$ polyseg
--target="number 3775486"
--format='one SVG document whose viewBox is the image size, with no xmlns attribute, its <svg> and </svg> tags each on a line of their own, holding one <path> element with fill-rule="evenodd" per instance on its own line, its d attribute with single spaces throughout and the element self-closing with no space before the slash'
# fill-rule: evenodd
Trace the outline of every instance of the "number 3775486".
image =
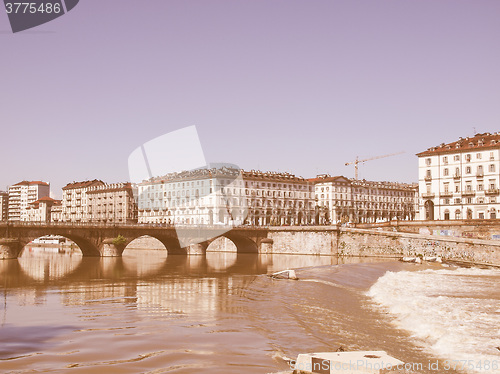
<svg viewBox="0 0 500 374">
<path fill-rule="evenodd" d="M 52 3 L 48 2 L 46 3 L 42 2 L 37 3 L 21 2 L 16 2 L 12 3 L 5 3 L 6 8 L 6 12 L 9 14 L 14 13 L 18 14 L 19 12 L 24 14 L 29 13 L 33 14 L 36 13 L 53 13 L 57 14 L 62 12 L 61 5 L 58 3 Z"/>
</svg>

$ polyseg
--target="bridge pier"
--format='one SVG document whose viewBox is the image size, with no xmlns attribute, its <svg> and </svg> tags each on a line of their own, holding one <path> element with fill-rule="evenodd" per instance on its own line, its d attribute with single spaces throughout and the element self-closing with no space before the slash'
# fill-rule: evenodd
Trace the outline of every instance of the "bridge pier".
<svg viewBox="0 0 500 374">
<path fill-rule="evenodd" d="M 192 255 L 205 255 L 206 253 L 206 249 L 208 245 L 205 243 L 200 243 L 196 244 L 192 244 L 187 247 L 186 246 L 187 254 Z"/>
<path fill-rule="evenodd" d="M 23 247 L 18 239 L 4 239 L 0 238 L 0 260 L 5 259 L 12 259 L 17 258 Z"/>
<path fill-rule="evenodd" d="M 121 257 L 125 247 L 124 243 L 117 243 L 116 239 L 104 239 L 99 247 L 100 256 L 103 257 Z"/>
</svg>

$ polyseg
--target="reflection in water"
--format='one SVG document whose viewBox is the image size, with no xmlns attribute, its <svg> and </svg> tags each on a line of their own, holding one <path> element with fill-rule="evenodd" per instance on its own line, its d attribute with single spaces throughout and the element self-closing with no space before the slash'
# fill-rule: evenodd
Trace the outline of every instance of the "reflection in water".
<svg viewBox="0 0 500 374">
<path fill-rule="evenodd" d="M 225 253 L 215 252 L 207 252 L 206 257 L 207 262 L 209 267 L 215 270 L 225 270 L 230 267 L 235 265 L 238 255 L 236 252 L 229 252 Z"/>
<path fill-rule="evenodd" d="M 143 277 L 151 274 L 158 273 L 161 269 L 166 260 L 167 254 L 167 250 L 159 251 L 153 251 L 127 250 L 124 254 L 123 258 L 123 262 L 126 269 L 128 273 L 135 274 L 139 277 Z"/>
<path fill-rule="evenodd" d="M 82 258 L 81 254 L 70 253 L 61 255 L 58 251 L 58 247 L 40 248 L 27 247 L 24 251 L 23 255 L 18 259 L 20 265 L 23 271 L 30 277 L 38 281 L 46 281 L 61 278 L 74 271 L 81 262 Z"/>
</svg>

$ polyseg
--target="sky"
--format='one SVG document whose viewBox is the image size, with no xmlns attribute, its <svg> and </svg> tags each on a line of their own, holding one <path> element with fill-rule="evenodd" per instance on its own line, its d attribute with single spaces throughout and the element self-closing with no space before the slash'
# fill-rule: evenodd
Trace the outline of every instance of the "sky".
<svg viewBox="0 0 500 374">
<path fill-rule="evenodd" d="M 500 131 L 500 1 L 496 0 L 169 0 L 82 0 L 70 13 L 39 27 L 13 34 L 6 13 L 0 9 L 0 190 L 22 180 L 50 181 L 54 197 L 62 195 L 60 189 L 69 182 L 98 178 L 109 183 L 129 180 L 127 160 L 132 151 L 151 139 L 195 124 L 207 161 L 233 163 L 243 168 L 288 172 L 308 178 L 324 173 L 354 177 L 354 167 L 343 165 L 357 157 L 368 158 L 405 151 L 398 155 L 370 161 L 359 167 L 360 179 L 414 182 L 418 179 L 416 152 L 477 133 Z"/>
</svg>

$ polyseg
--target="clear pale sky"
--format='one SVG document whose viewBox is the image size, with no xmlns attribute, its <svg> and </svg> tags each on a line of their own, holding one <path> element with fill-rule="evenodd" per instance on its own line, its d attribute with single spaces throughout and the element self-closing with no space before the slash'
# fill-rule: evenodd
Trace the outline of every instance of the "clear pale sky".
<svg viewBox="0 0 500 374">
<path fill-rule="evenodd" d="M 500 0 L 223 0 L 81 0 L 78 6 L 61 18 L 28 31 L 12 34 L 5 11 L 0 11 L 0 189 L 25 179 L 49 181 L 56 196 L 67 182 L 98 178 L 108 182 L 128 181 L 127 159 L 130 153 L 144 142 L 182 127 L 196 125 L 207 161 L 234 163 L 246 169 L 286 171 L 309 178 L 321 173 L 354 177 L 354 168 L 343 164 L 354 159 L 405 151 L 402 155 L 371 161 L 360 167 L 360 178 L 409 182 L 417 181 L 417 152 L 479 132 L 500 131 Z"/>
</svg>

